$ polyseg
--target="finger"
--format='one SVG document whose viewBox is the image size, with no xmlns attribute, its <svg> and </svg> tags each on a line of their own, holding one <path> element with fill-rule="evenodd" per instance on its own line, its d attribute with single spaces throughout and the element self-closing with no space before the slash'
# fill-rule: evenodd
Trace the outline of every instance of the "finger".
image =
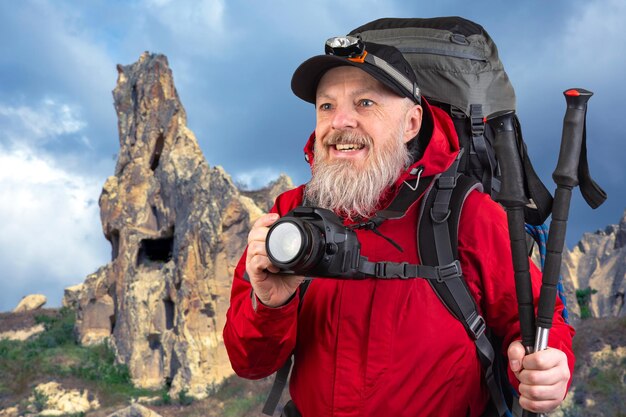
<svg viewBox="0 0 626 417">
<path fill-rule="evenodd" d="M 522 396 L 534 401 L 545 401 L 560 400 L 564 397 L 566 386 L 559 383 L 550 385 L 532 385 L 525 383 L 520 383 L 519 387 L 519 391 Z"/>
<path fill-rule="evenodd" d="M 529 385 L 547 385 L 566 384 L 570 376 L 570 372 L 568 366 L 558 366 L 544 370 L 535 370 L 523 369 L 517 376 L 521 383 Z"/>
<path fill-rule="evenodd" d="M 513 341 L 509 346 L 507 353 L 509 361 L 509 365 L 511 369 L 514 373 L 518 373 L 522 368 L 522 362 L 524 358 L 526 352 L 524 347 L 520 341 Z"/>
<path fill-rule="evenodd" d="M 261 226 L 257 226 L 253 228 L 249 231 L 248 238 L 248 244 L 255 241 L 264 242 L 265 242 L 269 229 L 269 227 Z"/>
<path fill-rule="evenodd" d="M 547 370 L 558 366 L 563 363 L 567 364 L 567 357 L 564 352 L 553 348 L 547 348 L 549 349 L 542 350 L 526 356 L 523 360 L 523 365 L 524 369 L 535 370 Z"/>
<path fill-rule="evenodd" d="M 264 242 L 257 241 L 253 241 L 248 245 L 247 252 L 247 258 L 251 258 L 255 256 L 267 256 L 266 248 Z"/>
<path fill-rule="evenodd" d="M 268 213 L 258 218 L 253 225 L 252 229 L 259 227 L 266 227 L 270 226 L 277 221 L 280 217 L 277 213 Z"/>
<path fill-rule="evenodd" d="M 561 401 L 559 400 L 553 400 L 539 401 L 531 400 L 523 396 L 519 397 L 519 404 L 522 408 L 531 412 L 538 413 L 547 413 L 552 411 L 560 405 Z"/>
<path fill-rule="evenodd" d="M 268 274 L 268 268 L 272 267 L 271 263 L 267 257 L 259 255 L 255 255 L 248 260 L 246 269 L 251 280 L 261 281 L 266 279 Z"/>
</svg>

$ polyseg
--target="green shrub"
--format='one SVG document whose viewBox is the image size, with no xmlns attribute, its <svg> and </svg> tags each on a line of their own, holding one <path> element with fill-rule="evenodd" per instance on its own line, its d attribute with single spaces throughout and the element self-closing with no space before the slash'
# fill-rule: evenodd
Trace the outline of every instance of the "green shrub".
<svg viewBox="0 0 626 417">
<path fill-rule="evenodd" d="M 116 363 L 115 353 L 105 342 L 97 345 L 84 348 L 84 354 L 80 363 L 71 367 L 71 374 L 80 378 L 91 381 L 96 381 L 105 385 L 118 384 L 131 384 L 130 374 L 126 365 Z"/>
<path fill-rule="evenodd" d="M 591 295 L 597 293 L 597 290 L 591 288 L 590 286 L 585 289 L 580 289 L 576 290 L 576 296 L 578 304 L 580 308 L 581 315 L 581 319 L 587 319 L 592 317 L 591 312 L 589 305 L 591 301 Z"/>
<path fill-rule="evenodd" d="M 35 317 L 36 323 L 44 325 L 45 331 L 39 335 L 32 343 L 33 347 L 42 348 L 53 348 L 58 346 L 71 345 L 76 344 L 74 335 L 75 315 L 74 311 L 67 308 L 61 308 L 57 316 L 51 316 L 40 315 Z"/>
<path fill-rule="evenodd" d="M 48 396 L 37 389 L 35 389 L 33 393 L 34 397 L 34 399 L 33 404 L 37 411 L 39 412 L 43 411 L 46 407 L 48 402 Z"/>
<path fill-rule="evenodd" d="M 194 399 L 192 396 L 188 395 L 188 390 L 184 389 L 179 392 L 178 397 L 178 402 L 180 405 L 187 406 L 191 405 L 193 403 Z"/>
</svg>

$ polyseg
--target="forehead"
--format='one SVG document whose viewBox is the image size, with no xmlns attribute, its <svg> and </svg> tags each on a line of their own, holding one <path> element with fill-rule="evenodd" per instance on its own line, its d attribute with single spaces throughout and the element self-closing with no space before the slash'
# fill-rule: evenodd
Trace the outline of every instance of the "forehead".
<svg viewBox="0 0 626 417">
<path fill-rule="evenodd" d="M 335 89 L 341 88 L 356 91 L 365 91 L 394 96 L 401 99 L 386 86 L 364 71 L 354 66 L 340 66 L 328 70 L 322 77 L 317 87 L 316 97 L 330 95 L 334 93 Z"/>
</svg>

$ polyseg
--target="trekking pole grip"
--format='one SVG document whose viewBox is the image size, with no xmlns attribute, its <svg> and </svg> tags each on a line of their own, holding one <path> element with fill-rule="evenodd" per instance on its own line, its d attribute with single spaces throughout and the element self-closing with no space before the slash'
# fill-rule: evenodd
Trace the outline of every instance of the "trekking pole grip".
<svg viewBox="0 0 626 417">
<path fill-rule="evenodd" d="M 506 208 L 517 299 L 522 341 L 527 354 L 532 353 L 535 333 L 535 313 L 533 301 L 532 286 L 530 277 L 524 218 L 524 206 L 529 202 L 525 193 L 522 158 L 519 153 L 515 115 L 514 110 L 505 110 L 493 114 L 487 117 L 486 122 L 495 131 L 494 148 L 501 173 L 501 187 L 496 199 Z"/>
</svg>

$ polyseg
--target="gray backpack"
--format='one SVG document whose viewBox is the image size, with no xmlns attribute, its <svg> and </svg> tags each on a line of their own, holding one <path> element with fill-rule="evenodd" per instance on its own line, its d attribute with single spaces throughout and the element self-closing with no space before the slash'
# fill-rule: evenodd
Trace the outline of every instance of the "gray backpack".
<svg viewBox="0 0 626 417">
<path fill-rule="evenodd" d="M 484 122 L 485 117 L 498 111 L 515 110 L 515 92 L 499 58 L 496 45 L 481 25 L 459 17 L 440 17 L 436 18 L 386 18 L 373 21 L 351 31 L 350 35 L 359 36 L 365 41 L 393 45 L 401 51 L 416 73 L 420 89 L 430 104 L 440 107 L 450 115 L 454 123 L 461 146 L 465 151 L 459 164 L 459 172 L 476 179 L 482 184 L 483 190 L 495 199 L 499 190 L 500 174 L 493 146 L 494 134 Z M 542 225 L 551 212 L 552 197 L 535 172 L 527 155 L 518 122 L 516 117 L 520 152 L 523 159 L 526 194 L 535 206 L 525 208 L 525 217 L 527 224 Z"/>
</svg>

